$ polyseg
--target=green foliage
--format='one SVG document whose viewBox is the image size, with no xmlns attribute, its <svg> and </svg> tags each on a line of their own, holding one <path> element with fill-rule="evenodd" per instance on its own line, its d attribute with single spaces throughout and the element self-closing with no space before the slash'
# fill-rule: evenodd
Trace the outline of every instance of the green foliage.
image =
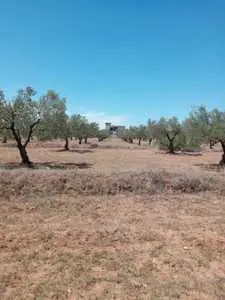
<svg viewBox="0 0 225 300">
<path fill-rule="evenodd" d="M 187 127 L 189 131 L 187 134 L 198 140 L 202 143 L 203 142 L 208 142 L 211 136 L 211 127 L 210 114 L 206 109 L 205 107 L 201 106 L 191 111 L 189 118 L 185 121 L 189 123 Z"/>
<path fill-rule="evenodd" d="M 68 146 L 68 137 L 76 137 L 81 144 L 83 138 L 87 142 L 88 137 L 97 137 L 102 140 L 110 136 L 110 131 L 106 129 L 100 130 L 98 124 L 94 122 L 89 123 L 87 119 L 79 114 L 74 114 L 69 118 L 66 112 L 66 100 L 53 90 L 48 90 L 46 94 L 41 97 L 39 101 L 32 100 L 36 93 L 31 87 L 27 87 L 18 91 L 15 97 L 10 101 L 6 100 L 4 93 L 0 91 L 0 137 L 11 137 L 15 138 L 18 148 L 26 147 L 34 133 L 40 140 L 48 140 L 60 138 L 65 139 Z M 203 105 L 192 110 L 188 118 L 181 123 L 174 117 L 168 119 L 162 118 L 157 122 L 149 119 L 147 125 L 131 126 L 129 128 L 119 127 L 117 135 L 127 142 L 133 143 L 133 139 L 138 139 L 139 143 L 146 140 L 150 142 L 154 139 L 158 142 L 161 148 L 167 148 L 171 154 L 177 149 L 194 149 L 199 148 L 201 143 L 215 143 L 220 142 L 225 154 L 225 112 L 215 109 L 208 111 Z"/>
<path fill-rule="evenodd" d="M 130 141 L 136 138 L 137 131 L 137 127 L 133 126 L 130 126 L 128 129 L 128 136 Z"/>
<path fill-rule="evenodd" d="M 136 128 L 136 138 L 143 140 L 145 140 L 147 136 L 147 132 L 146 128 L 147 130 L 146 126 L 142 125 L 141 125 L 137 127 Z"/>
<path fill-rule="evenodd" d="M 1 130 L 10 130 L 13 136 L 16 141 L 19 152 L 21 157 L 22 163 L 31 166 L 32 164 L 27 153 L 26 148 L 32 137 L 35 127 L 39 124 L 40 120 L 40 107 L 39 102 L 33 100 L 32 98 L 36 93 L 31 87 L 27 87 L 18 91 L 15 98 L 11 102 L 7 102 L 2 91 L 0 94 L 0 126 Z"/>
<path fill-rule="evenodd" d="M 99 141 L 102 141 L 110 136 L 110 131 L 106 129 L 102 129 L 98 131 L 98 133 L 97 137 Z"/>
<path fill-rule="evenodd" d="M 6 129 L 7 130 L 4 126 L 5 125 L 4 122 L 6 110 L 6 104 L 4 92 L 1 89 L 0 92 L 0 134 L 3 135 L 3 133 Z"/>
<path fill-rule="evenodd" d="M 124 127 L 120 127 L 117 131 L 117 136 L 124 140 L 124 141 L 128 141 L 129 134 L 129 130 Z"/>
<path fill-rule="evenodd" d="M 71 129 L 69 118 L 66 113 L 66 99 L 59 96 L 55 91 L 49 90 L 46 95 L 42 96 L 40 100 L 41 114 L 41 122 L 40 127 L 37 133 L 38 138 L 41 140 L 48 140 L 60 138 L 65 139 L 70 135 Z"/>
<path fill-rule="evenodd" d="M 98 123 L 94 122 L 92 122 L 88 124 L 87 137 L 93 138 L 98 136 L 99 128 L 99 127 Z"/>
<path fill-rule="evenodd" d="M 169 152 L 173 154 L 174 150 L 180 148 L 180 143 L 182 131 L 182 127 L 180 123 L 176 117 L 173 117 L 168 119 L 164 118 L 161 118 L 152 128 L 152 133 L 154 137 L 158 142 L 161 148 L 168 148 Z"/>
<path fill-rule="evenodd" d="M 189 118 L 190 128 L 189 130 L 194 137 L 202 142 L 209 143 L 211 139 L 212 140 L 218 141 L 223 140 L 225 140 L 225 112 L 219 111 L 218 109 L 214 109 L 211 111 L 207 111 L 205 107 L 201 106 L 200 107 L 192 111 Z"/>
<path fill-rule="evenodd" d="M 156 121 L 150 119 L 149 118 L 148 123 L 146 127 L 146 138 L 150 141 L 152 141 L 154 138 L 154 126 L 156 125 Z"/>
<path fill-rule="evenodd" d="M 133 140 L 136 136 L 136 127 L 132 126 L 131 125 L 128 129 L 124 127 L 120 128 L 119 129 L 117 132 L 118 137 L 119 137 L 125 141 L 128 142 L 133 143 Z"/>
<path fill-rule="evenodd" d="M 1 92 L 1 128 L 5 130 L 10 130 L 14 129 L 16 134 L 22 139 L 22 138 L 26 140 L 31 137 L 31 128 L 33 129 L 39 123 L 40 119 L 40 107 L 38 102 L 33 100 L 32 98 L 36 93 L 31 87 L 27 87 L 18 91 L 16 97 L 10 102 L 5 101 L 4 97 Z"/>
<path fill-rule="evenodd" d="M 182 122 L 182 134 L 181 136 L 182 140 L 181 145 L 183 150 L 187 150 L 185 149 L 192 150 L 200 150 L 201 140 L 200 134 L 199 133 L 197 129 L 197 127 L 194 131 L 192 126 L 193 126 L 192 122 L 190 118 L 188 118 Z"/>
<path fill-rule="evenodd" d="M 70 117 L 71 126 L 71 131 L 72 136 L 79 139 L 88 136 L 89 129 L 88 120 L 84 117 L 79 114 L 75 114 Z"/>
</svg>

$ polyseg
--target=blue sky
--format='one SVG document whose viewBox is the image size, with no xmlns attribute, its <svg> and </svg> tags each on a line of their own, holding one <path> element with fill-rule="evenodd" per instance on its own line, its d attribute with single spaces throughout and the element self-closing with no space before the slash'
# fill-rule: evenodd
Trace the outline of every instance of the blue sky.
<svg viewBox="0 0 225 300">
<path fill-rule="evenodd" d="M 41 95 L 48 89 L 54 89 L 67 98 L 68 112 L 78 112 L 84 114 L 91 120 L 98 120 L 101 124 L 108 120 L 117 123 L 128 124 L 145 123 L 148 118 L 157 119 L 161 116 L 167 117 L 175 115 L 182 119 L 187 115 L 192 106 L 203 104 L 209 108 L 218 107 L 225 110 L 225 0 L 58 0 L 0 0 L 0 36 L 1 40 L 0 55 L 0 85 L 10 97 L 21 86 L 32 85 Z"/>
</svg>

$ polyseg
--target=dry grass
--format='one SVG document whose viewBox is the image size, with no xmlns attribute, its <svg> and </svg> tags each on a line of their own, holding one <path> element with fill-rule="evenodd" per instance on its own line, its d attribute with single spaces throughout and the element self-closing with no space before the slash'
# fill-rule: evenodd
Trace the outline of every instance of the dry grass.
<svg viewBox="0 0 225 300">
<path fill-rule="evenodd" d="M 90 152 L 72 151 L 68 153 L 46 148 L 40 149 L 30 148 L 29 152 L 34 161 L 39 162 L 38 169 L 30 170 L 22 169 L 15 165 L 18 158 L 15 148 L 5 148 L 0 149 L 0 164 L 15 163 L 9 166 L 14 170 L 2 170 L 0 174 L 1 193 L 0 228 L 0 300 L 19 299 L 70 299 L 171 299 L 208 300 L 225 299 L 225 229 L 224 172 L 210 172 L 201 169 L 198 165 L 204 163 L 208 164 L 217 162 L 221 154 L 211 152 L 198 156 L 170 156 L 158 153 L 154 150 L 108 149 L 95 149 Z M 85 163 L 86 168 L 80 168 Z M 75 148 L 81 150 L 85 148 Z"/>
<path fill-rule="evenodd" d="M 199 172 L 189 174 L 186 172 L 178 173 L 155 169 L 148 172 L 141 172 L 137 173 L 133 172 L 119 173 L 107 175 L 97 174 L 88 174 L 70 170 L 64 171 L 30 170 L 5 171 L 0 173 L 1 191 L 5 198 L 9 199 L 13 196 L 29 196 L 36 195 L 44 197 L 51 195 L 63 194 L 70 195 L 115 195 L 121 193 L 144 194 L 150 195 L 163 192 L 172 193 L 195 193 L 205 191 L 216 191 L 221 194 L 225 194 L 224 181 L 217 176 L 209 175 L 203 175 Z"/>
</svg>

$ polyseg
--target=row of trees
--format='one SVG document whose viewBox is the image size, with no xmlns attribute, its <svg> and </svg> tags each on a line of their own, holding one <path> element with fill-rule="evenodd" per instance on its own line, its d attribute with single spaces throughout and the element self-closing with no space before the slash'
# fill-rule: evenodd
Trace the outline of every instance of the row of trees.
<svg viewBox="0 0 225 300">
<path fill-rule="evenodd" d="M 60 138 L 65 140 L 64 150 L 69 150 L 69 140 L 76 137 L 81 145 L 83 140 L 86 144 L 89 137 L 98 137 L 99 142 L 109 136 L 108 130 L 100 130 L 97 122 L 89 123 L 87 119 L 79 114 L 75 114 L 68 116 L 66 112 L 66 99 L 61 97 L 55 92 L 50 90 L 38 100 L 34 100 L 35 92 L 31 87 L 19 90 L 15 97 L 10 101 L 6 99 L 3 91 L 0 91 L 0 132 L 5 142 L 8 135 L 15 139 L 21 158 L 23 164 L 32 165 L 27 153 L 27 146 L 34 135 L 41 141 Z M 118 135 L 127 142 L 132 143 L 135 138 L 141 146 L 142 141 L 146 141 L 150 144 L 154 139 L 162 148 L 167 148 L 169 153 L 173 154 L 177 149 L 186 148 L 197 148 L 203 143 L 207 143 L 212 146 L 216 143 L 220 143 L 223 150 L 223 154 L 221 163 L 225 165 L 225 112 L 215 109 L 207 112 L 206 107 L 202 107 L 192 110 L 187 119 L 181 122 L 175 117 L 167 119 L 162 117 L 159 121 L 149 120 L 147 125 L 133 126 L 119 130 Z"/>
<path fill-rule="evenodd" d="M 11 137 L 15 139 L 21 158 L 22 164 L 31 165 L 32 164 L 27 153 L 27 146 L 34 135 L 39 140 L 43 141 L 55 139 L 64 139 L 65 143 L 64 150 L 69 150 L 69 140 L 75 138 L 79 140 L 79 144 L 81 144 L 83 140 L 86 144 L 89 137 L 98 137 L 99 141 L 105 138 L 109 135 L 104 130 L 100 130 L 98 124 L 94 122 L 90 123 L 88 121 L 85 117 L 78 114 L 74 114 L 69 117 L 66 112 L 66 99 L 61 97 L 54 91 L 50 90 L 38 100 L 33 99 L 36 93 L 31 87 L 27 87 L 27 88 L 19 90 L 15 97 L 10 101 L 6 99 L 3 91 L 0 91 L 0 132 L 3 138 L 3 142 L 7 142 L 7 137 Z"/>
<path fill-rule="evenodd" d="M 118 134 L 122 139 L 130 143 L 134 143 L 134 140 L 138 140 L 139 146 L 144 141 L 151 145 L 153 140 L 157 142 L 161 148 L 168 148 L 168 152 L 172 154 L 176 152 L 174 151 L 183 147 L 191 147 L 196 148 L 197 144 L 194 145 L 192 140 L 187 141 L 188 136 L 190 138 L 189 133 L 185 132 L 186 128 L 186 124 L 179 122 L 177 118 L 173 117 L 168 119 L 162 118 L 158 121 L 149 120 L 147 125 L 133 126 L 128 127 L 130 128 L 124 129 L 119 131 Z"/>
<path fill-rule="evenodd" d="M 36 137 L 40 140 L 44 141 L 45 140 L 57 139 L 59 138 L 65 140 L 65 145 L 64 149 L 69 151 L 69 138 L 76 138 L 79 140 L 79 144 L 81 144 L 83 139 L 86 144 L 89 137 L 95 137 L 99 135 L 99 128 L 98 124 L 94 122 L 90 123 L 88 121 L 86 118 L 78 114 L 74 114 L 69 117 L 66 112 L 66 98 L 60 98 L 58 94 L 53 91 L 48 91 L 47 94 L 41 97 L 39 104 L 41 114 L 40 117 L 40 124 L 36 132 Z"/>
<path fill-rule="evenodd" d="M 158 121 L 149 120 L 147 125 L 141 125 L 137 127 L 132 126 L 127 129 L 122 130 L 118 133 L 121 138 L 130 143 L 133 143 L 134 139 L 137 139 L 140 146 L 142 141 L 147 141 L 150 145 L 154 139 L 161 148 L 168 149 L 169 154 L 174 154 L 176 150 L 186 149 L 191 151 L 200 148 L 202 143 L 209 144 L 211 149 L 216 143 L 220 143 L 223 151 L 222 160 L 221 158 L 220 164 L 225 164 L 225 112 L 214 109 L 212 111 L 208 111 L 205 107 L 201 106 L 192 110 L 187 119 L 181 122 L 175 117 L 169 118 L 167 119 L 163 117 Z"/>
</svg>

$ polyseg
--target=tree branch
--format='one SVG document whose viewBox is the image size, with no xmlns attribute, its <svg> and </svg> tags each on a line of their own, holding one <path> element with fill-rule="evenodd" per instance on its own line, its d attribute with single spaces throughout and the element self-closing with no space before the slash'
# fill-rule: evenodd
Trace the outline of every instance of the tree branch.
<svg viewBox="0 0 225 300">
<path fill-rule="evenodd" d="M 166 130 L 165 132 L 166 136 L 170 142 L 175 138 L 171 138 L 168 132 Z"/>
<path fill-rule="evenodd" d="M 15 127 L 14 117 L 12 115 L 12 122 L 11 120 L 10 130 L 11 130 L 14 137 L 17 143 L 17 145 L 21 144 L 21 139 L 20 135 L 16 132 Z"/>
<path fill-rule="evenodd" d="M 168 132 L 166 131 L 165 133 L 169 141 L 173 141 L 179 133 L 178 129 L 177 131 L 175 131 L 174 130 L 173 135 L 171 138 Z"/>
<path fill-rule="evenodd" d="M 39 119 L 36 121 L 31 125 L 30 126 L 27 139 L 26 140 L 23 146 L 26 147 L 30 141 L 31 137 L 32 136 L 34 127 L 40 122 L 40 119 Z"/>
</svg>

